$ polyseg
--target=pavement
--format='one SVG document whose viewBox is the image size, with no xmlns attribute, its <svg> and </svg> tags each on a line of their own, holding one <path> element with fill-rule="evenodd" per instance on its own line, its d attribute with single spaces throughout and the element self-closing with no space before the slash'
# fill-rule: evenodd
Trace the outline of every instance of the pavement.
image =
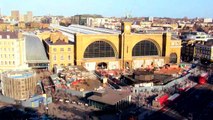
<svg viewBox="0 0 213 120">
<path fill-rule="evenodd" d="M 83 105 L 79 105 L 70 103 L 58 102 L 57 104 L 55 103 L 49 104 L 48 107 L 48 112 L 47 109 L 46 111 L 44 106 L 39 109 L 38 108 L 39 112 L 39 113 L 44 114 L 48 114 L 46 115 L 53 116 L 54 118 L 65 119 L 72 119 L 81 120 L 86 118 L 93 109 L 92 107 L 87 107 L 82 104 Z"/>
</svg>

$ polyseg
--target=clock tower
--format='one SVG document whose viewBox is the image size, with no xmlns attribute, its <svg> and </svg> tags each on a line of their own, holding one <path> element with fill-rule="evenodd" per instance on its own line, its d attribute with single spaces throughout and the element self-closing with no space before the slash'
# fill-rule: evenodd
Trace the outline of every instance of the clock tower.
<svg viewBox="0 0 213 120">
<path fill-rule="evenodd" d="M 122 22 L 122 24 L 121 29 L 122 33 L 129 34 L 131 33 L 131 27 L 132 23 L 130 22 Z"/>
</svg>

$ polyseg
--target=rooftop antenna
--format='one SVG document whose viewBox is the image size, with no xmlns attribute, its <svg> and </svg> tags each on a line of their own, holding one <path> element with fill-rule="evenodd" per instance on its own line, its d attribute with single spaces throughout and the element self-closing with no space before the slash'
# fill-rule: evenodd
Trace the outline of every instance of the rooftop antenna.
<svg viewBox="0 0 213 120">
<path fill-rule="evenodd" d="M 127 10 L 125 17 L 126 19 L 131 18 L 132 18 L 131 11 L 130 9 L 129 11 Z"/>
</svg>

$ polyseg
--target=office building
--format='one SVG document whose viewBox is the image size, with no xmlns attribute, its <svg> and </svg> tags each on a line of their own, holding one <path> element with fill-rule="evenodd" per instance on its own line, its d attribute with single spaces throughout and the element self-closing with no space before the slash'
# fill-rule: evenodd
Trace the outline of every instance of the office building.
<svg viewBox="0 0 213 120">
<path fill-rule="evenodd" d="M 0 71 L 6 70 L 17 69 L 22 69 L 26 67 L 26 64 L 24 63 L 25 55 L 25 47 L 24 49 L 25 44 L 24 40 L 21 34 L 16 32 L 3 31 L 1 32 L 0 33 L 0 67 Z"/>
<path fill-rule="evenodd" d="M 35 94 L 35 91 L 37 82 L 36 77 L 36 73 L 35 73 L 31 71 L 9 71 L 11 72 L 6 72 L 1 75 L 1 77 L 2 83 L 1 81 L 2 91 L 3 95 L 17 100 L 25 100 L 29 98 Z"/>
<path fill-rule="evenodd" d="M 195 58 L 199 59 L 201 62 L 202 63 L 208 63 L 206 64 L 211 63 L 213 62 L 213 39 L 209 40 L 205 42 L 202 42 L 198 44 L 195 45 Z"/>
<path fill-rule="evenodd" d="M 24 15 L 24 21 L 27 22 L 32 22 L 33 20 L 33 15 L 32 11 L 28 11 L 27 14 Z"/>
<path fill-rule="evenodd" d="M 190 62 L 193 61 L 195 52 L 195 45 L 196 45 L 198 41 L 197 42 L 193 40 L 189 40 L 191 41 L 185 41 L 182 43 L 181 52 L 181 60 L 186 62 Z"/>
<path fill-rule="evenodd" d="M 16 21 L 18 21 L 20 16 L 19 11 L 18 10 L 14 10 L 12 11 L 11 12 L 11 18 L 15 20 Z"/>
</svg>

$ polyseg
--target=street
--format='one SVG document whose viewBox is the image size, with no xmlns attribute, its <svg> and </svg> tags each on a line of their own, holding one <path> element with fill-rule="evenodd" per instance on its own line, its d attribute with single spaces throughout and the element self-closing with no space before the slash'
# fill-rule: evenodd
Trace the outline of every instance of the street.
<svg viewBox="0 0 213 120">
<path fill-rule="evenodd" d="M 204 107 L 207 107 L 208 103 L 212 101 L 213 99 L 212 94 L 213 96 L 212 88 L 213 90 L 213 86 L 209 84 L 205 84 L 207 85 L 198 85 L 188 91 L 183 95 L 176 101 L 173 102 L 175 103 L 165 106 L 164 108 L 150 116 L 147 120 L 153 120 L 157 119 L 168 120 L 172 119 L 176 120 L 185 119 L 199 119 L 201 115 L 202 110 L 206 108 Z M 213 118 L 208 118 L 211 119 Z"/>
</svg>

